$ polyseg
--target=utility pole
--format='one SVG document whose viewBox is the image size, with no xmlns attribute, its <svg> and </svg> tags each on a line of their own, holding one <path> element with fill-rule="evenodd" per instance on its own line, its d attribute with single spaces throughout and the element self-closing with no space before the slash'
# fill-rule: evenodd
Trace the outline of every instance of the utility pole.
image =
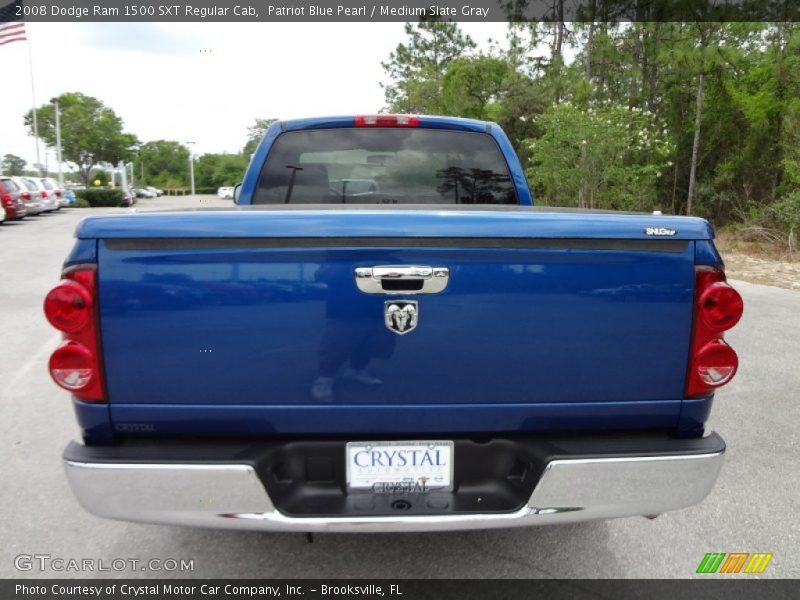
<svg viewBox="0 0 800 600">
<path fill-rule="evenodd" d="M 50 100 L 55 105 L 55 119 L 56 133 L 57 151 L 58 175 L 59 183 L 62 189 L 64 188 L 64 182 L 62 168 L 61 130 L 60 129 L 60 109 L 58 96 Z"/>
<path fill-rule="evenodd" d="M 186 143 L 189 147 L 190 157 L 189 155 L 190 169 L 190 183 L 191 195 L 194 196 L 195 194 L 195 183 L 193 162 L 194 160 L 192 147 L 196 142 L 190 141 Z"/>
<path fill-rule="evenodd" d="M 30 23 L 27 23 L 27 30 L 28 52 L 32 100 L 33 107 L 32 112 L 35 143 L 36 161 L 36 169 L 40 171 L 40 176 L 44 176 L 40 156 L 38 125 L 37 110 L 35 96 L 35 88 L 33 70 L 32 48 L 31 33 L 31 28 Z"/>
</svg>

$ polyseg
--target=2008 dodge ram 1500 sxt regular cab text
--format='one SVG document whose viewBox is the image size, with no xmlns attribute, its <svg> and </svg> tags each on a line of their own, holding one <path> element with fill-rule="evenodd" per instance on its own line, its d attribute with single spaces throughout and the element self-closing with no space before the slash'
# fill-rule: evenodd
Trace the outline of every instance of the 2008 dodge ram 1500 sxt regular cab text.
<svg viewBox="0 0 800 600">
<path fill-rule="evenodd" d="M 114 519 L 231 528 L 294 531 L 416 531 L 498 527 L 656 514 L 696 504 L 710 492 L 721 467 L 725 446 L 719 435 L 704 431 L 715 389 L 731 380 L 738 358 L 722 336 L 742 315 L 742 299 L 727 283 L 709 224 L 701 218 L 535 208 L 521 167 L 505 135 L 495 124 L 454 118 L 381 115 L 284 121 L 272 125 L 257 149 L 232 209 L 87 217 L 80 225 L 60 283 L 45 298 L 45 314 L 66 339 L 49 361 L 55 383 L 71 392 L 84 444 L 70 443 L 63 454 L 67 477 L 80 503 L 93 514 Z"/>
</svg>

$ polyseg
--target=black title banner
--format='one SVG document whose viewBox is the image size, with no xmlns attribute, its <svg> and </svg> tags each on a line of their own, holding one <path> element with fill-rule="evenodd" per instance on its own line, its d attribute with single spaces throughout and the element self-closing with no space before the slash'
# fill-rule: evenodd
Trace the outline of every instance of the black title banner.
<svg viewBox="0 0 800 600">
<path fill-rule="evenodd" d="M 673 600 L 677 598 L 702 598 L 706 600 L 752 600 L 762 598 L 780 600 L 798 597 L 797 580 L 766 580 L 713 578 L 705 580 L 434 580 L 411 579 L 385 580 L 225 580 L 166 580 L 84 579 L 62 580 L 0 580 L 0 595 L 3 599 L 70 600 L 100 599 L 107 600 L 271 600 L 275 598 L 313 600 L 344 598 L 357 598 L 365 600 L 447 600 L 494 599 L 513 600 L 560 599 L 581 600 L 614 599 Z"/>
<path fill-rule="evenodd" d="M 641 21 L 688 21 L 703 22 L 760 21 L 783 22 L 800 21 L 800 3 L 796 0 L 459 0 L 320 0 L 316 2 L 301 0 L 196 0 L 188 2 L 136 0 L 0 0 L 0 22 L 21 20 L 30 21 L 144 22 L 155 21 L 178 22 L 283 22 L 294 21 L 325 22 L 377 22 L 435 20 L 490 22 L 519 21 L 593 21 L 618 22 Z"/>
</svg>

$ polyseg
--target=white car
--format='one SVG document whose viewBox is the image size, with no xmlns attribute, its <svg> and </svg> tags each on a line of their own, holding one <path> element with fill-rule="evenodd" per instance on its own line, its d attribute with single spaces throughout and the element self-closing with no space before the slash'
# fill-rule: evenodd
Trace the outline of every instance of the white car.
<svg viewBox="0 0 800 600">
<path fill-rule="evenodd" d="M 154 194 L 153 198 L 154 197 L 158 197 L 162 195 L 163 195 L 163 191 L 159 189 L 152 186 L 148 186 L 145 188 Z"/>
<path fill-rule="evenodd" d="M 135 196 L 143 198 L 157 198 L 157 193 L 153 189 L 148 187 L 149 188 L 137 188 L 135 191 Z"/>
<path fill-rule="evenodd" d="M 41 178 L 31 177 L 21 177 L 20 179 L 23 181 L 26 187 L 31 193 L 31 195 L 38 194 L 38 200 L 43 204 L 43 212 L 48 212 L 57 210 L 61 207 L 55 194 L 46 187 Z"/>
<path fill-rule="evenodd" d="M 4 208 L 0 204 L 0 223 L 4 222 L 6 217 L 6 212 Z"/>
<path fill-rule="evenodd" d="M 234 195 L 234 187 L 230 187 L 226 186 L 227 187 L 220 187 L 217 193 L 218 197 L 222 199 L 233 199 Z"/>
</svg>

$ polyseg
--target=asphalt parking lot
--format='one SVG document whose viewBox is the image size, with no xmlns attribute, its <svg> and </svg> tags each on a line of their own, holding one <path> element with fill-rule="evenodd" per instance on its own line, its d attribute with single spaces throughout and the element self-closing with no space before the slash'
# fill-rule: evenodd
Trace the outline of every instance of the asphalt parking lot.
<svg viewBox="0 0 800 600">
<path fill-rule="evenodd" d="M 51 383 L 45 364 L 59 337 L 45 321 L 40 307 L 45 294 L 59 279 L 60 266 L 71 246 L 74 227 L 86 214 L 113 209 L 64 209 L 0 227 L 2 285 L 0 289 L 0 432 L 1 480 L 0 491 L 0 577 L 126 576 L 260 578 L 318 577 L 322 578 L 469 577 L 501 578 L 691 577 L 706 552 L 771 552 L 775 556 L 762 577 L 800 577 L 800 442 L 800 292 L 736 282 L 747 304 L 743 320 L 727 337 L 740 355 L 741 369 L 734 382 L 718 394 L 710 425 L 729 443 L 726 463 L 713 493 L 701 505 L 652 520 L 637 518 L 550 527 L 437 534 L 319 534 L 312 545 L 301 535 L 219 531 L 102 521 L 83 512 L 71 495 L 61 469 L 60 457 L 63 446 L 78 434 L 67 394 Z M 193 559 L 193 572 L 101 572 L 21 571 L 15 568 L 15 556 L 41 554 L 64 559 L 147 559 L 156 558 Z M 142 199 L 137 210 L 229 205 L 212 197 Z"/>
</svg>

